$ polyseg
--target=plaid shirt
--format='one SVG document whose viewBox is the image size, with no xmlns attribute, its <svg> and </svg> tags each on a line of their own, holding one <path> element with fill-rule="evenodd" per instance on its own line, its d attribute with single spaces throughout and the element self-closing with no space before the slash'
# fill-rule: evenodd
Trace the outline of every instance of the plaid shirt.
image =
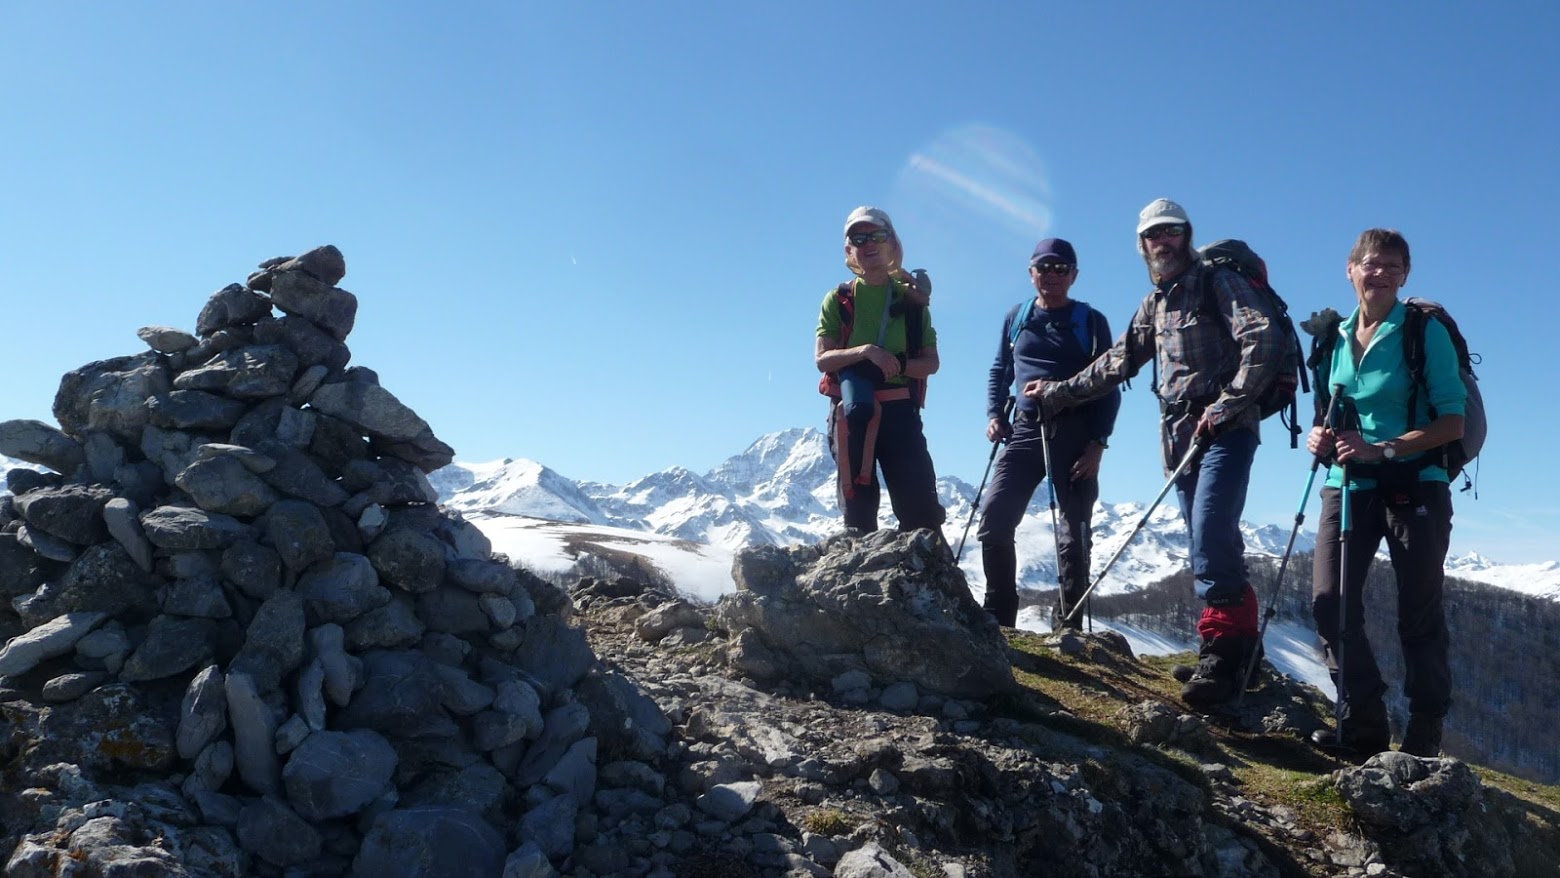
<svg viewBox="0 0 1560 878">
<path fill-rule="evenodd" d="M 1072 379 L 1048 385 L 1044 400 L 1049 407 L 1065 409 L 1097 397 L 1137 374 L 1152 356 L 1157 359 L 1160 397 L 1163 419 L 1162 444 L 1166 474 L 1170 474 L 1190 446 L 1197 422 L 1206 412 L 1217 427 L 1258 429 L 1261 417 L 1255 394 L 1274 378 L 1285 342 L 1249 282 L 1232 271 L 1196 263 L 1167 286 L 1160 285 L 1142 301 L 1124 335 L 1107 351 Z M 1219 313 L 1204 313 L 1200 285 L 1210 283 L 1208 301 Z"/>
</svg>

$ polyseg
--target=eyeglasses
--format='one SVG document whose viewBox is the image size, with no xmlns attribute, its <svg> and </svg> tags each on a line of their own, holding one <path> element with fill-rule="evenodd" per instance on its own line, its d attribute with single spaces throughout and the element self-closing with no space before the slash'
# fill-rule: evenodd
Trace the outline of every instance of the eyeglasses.
<svg viewBox="0 0 1560 878">
<path fill-rule="evenodd" d="M 1406 273 L 1406 267 L 1400 263 L 1383 263 L 1368 260 L 1357 264 L 1363 273 L 1372 273 L 1379 272 L 1388 276 L 1397 276 Z"/>
<path fill-rule="evenodd" d="M 862 232 L 852 233 L 847 236 L 851 244 L 859 246 L 869 243 L 882 243 L 888 240 L 891 236 L 890 232 L 883 230 L 877 230 L 869 232 Z"/>
<path fill-rule="evenodd" d="M 1180 237 L 1185 234 L 1187 227 L 1183 222 L 1173 224 L 1163 224 L 1152 227 L 1142 233 L 1141 237 L 1146 240 L 1152 240 L 1164 237 Z"/>
<path fill-rule="evenodd" d="M 1056 276 L 1065 276 L 1073 272 L 1074 266 L 1066 263 L 1054 262 L 1043 262 L 1034 266 L 1036 271 L 1041 274 L 1048 274 Z"/>
</svg>

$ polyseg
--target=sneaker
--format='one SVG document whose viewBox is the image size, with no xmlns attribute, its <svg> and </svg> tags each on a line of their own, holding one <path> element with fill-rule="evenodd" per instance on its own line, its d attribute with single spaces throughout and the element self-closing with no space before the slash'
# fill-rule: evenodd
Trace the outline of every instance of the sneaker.
<svg viewBox="0 0 1560 878">
<path fill-rule="evenodd" d="M 1360 704 L 1346 704 L 1341 731 L 1330 729 L 1319 729 L 1311 735 L 1311 743 L 1321 749 L 1343 755 L 1355 757 L 1367 757 L 1390 749 L 1390 728 L 1385 706 L 1379 697 Z"/>
<path fill-rule="evenodd" d="M 1410 717 L 1400 748 L 1401 752 L 1424 758 L 1434 758 L 1439 756 L 1442 736 L 1442 718 L 1426 714 L 1414 713 Z"/>
</svg>

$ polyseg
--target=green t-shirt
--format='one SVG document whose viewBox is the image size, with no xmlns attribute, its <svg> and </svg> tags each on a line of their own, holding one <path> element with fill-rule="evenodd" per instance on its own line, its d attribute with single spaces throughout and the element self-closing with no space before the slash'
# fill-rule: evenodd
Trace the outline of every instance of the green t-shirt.
<svg viewBox="0 0 1560 878">
<path fill-rule="evenodd" d="M 906 317 L 902 314 L 889 317 L 887 327 L 879 341 L 880 331 L 886 310 L 885 299 L 890 293 L 890 285 L 870 285 L 858 279 L 854 286 L 855 308 L 850 338 L 841 340 L 843 347 L 852 347 L 864 344 L 879 344 L 891 354 L 908 354 Z M 817 337 L 840 339 L 843 322 L 840 305 L 835 289 L 826 294 L 821 307 L 817 331 Z M 928 307 L 922 321 L 921 348 L 936 347 L 936 334 Z M 893 302 L 899 302 L 904 296 L 906 284 L 893 282 Z M 891 384 L 905 384 L 902 378 L 890 379 Z"/>
</svg>

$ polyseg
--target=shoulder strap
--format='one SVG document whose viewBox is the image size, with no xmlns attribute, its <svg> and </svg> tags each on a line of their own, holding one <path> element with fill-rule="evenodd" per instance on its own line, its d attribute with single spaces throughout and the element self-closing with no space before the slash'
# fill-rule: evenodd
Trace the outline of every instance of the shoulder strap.
<svg viewBox="0 0 1560 878">
<path fill-rule="evenodd" d="M 907 357 L 915 357 L 921 352 L 926 307 L 921 305 L 910 305 L 905 312 L 906 326 L 906 337 Z"/>
<path fill-rule="evenodd" d="M 1416 425 L 1420 388 L 1426 386 L 1425 365 L 1425 342 L 1426 324 L 1430 316 L 1430 310 L 1414 299 L 1405 300 L 1405 312 L 1403 328 L 1404 335 L 1403 348 L 1405 360 L 1411 376 L 1407 425 L 1411 429 Z"/>
<path fill-rule="evenodd" d="M 1092 329 L 1093 312 L 1085 301 L 1074 300 L 1073 308 L 1071 315 L 1075 333 L 1082 349 L 1091 362 L 1095 354 L 1095 338 Z"/>
<path fill-rule="evenodd" d="M 841 329 L 840 344 L 848 344 L 853 329 L 854 317 L 854 280 L 842 282 L 838 285 L 835 291 L 841 314 Z"/>
<path fill-rule="evenodd" d="M 1030 296 L 1020 306 L 1009 329 L 1009 348 L 1013 348 L 1032 314 L 1035 298 Z"/>
<path fill-rule="evenodd" d="M 922 304 L 910 304 L 905 312 L 906 358 L 918 357 L 923 347 L 922 343 L 927 306 Z M 918 408 L 925 407 L 927 384 L 925 379 L 913 379 L 908 379 L 912 398 Z"/>
</svg>

